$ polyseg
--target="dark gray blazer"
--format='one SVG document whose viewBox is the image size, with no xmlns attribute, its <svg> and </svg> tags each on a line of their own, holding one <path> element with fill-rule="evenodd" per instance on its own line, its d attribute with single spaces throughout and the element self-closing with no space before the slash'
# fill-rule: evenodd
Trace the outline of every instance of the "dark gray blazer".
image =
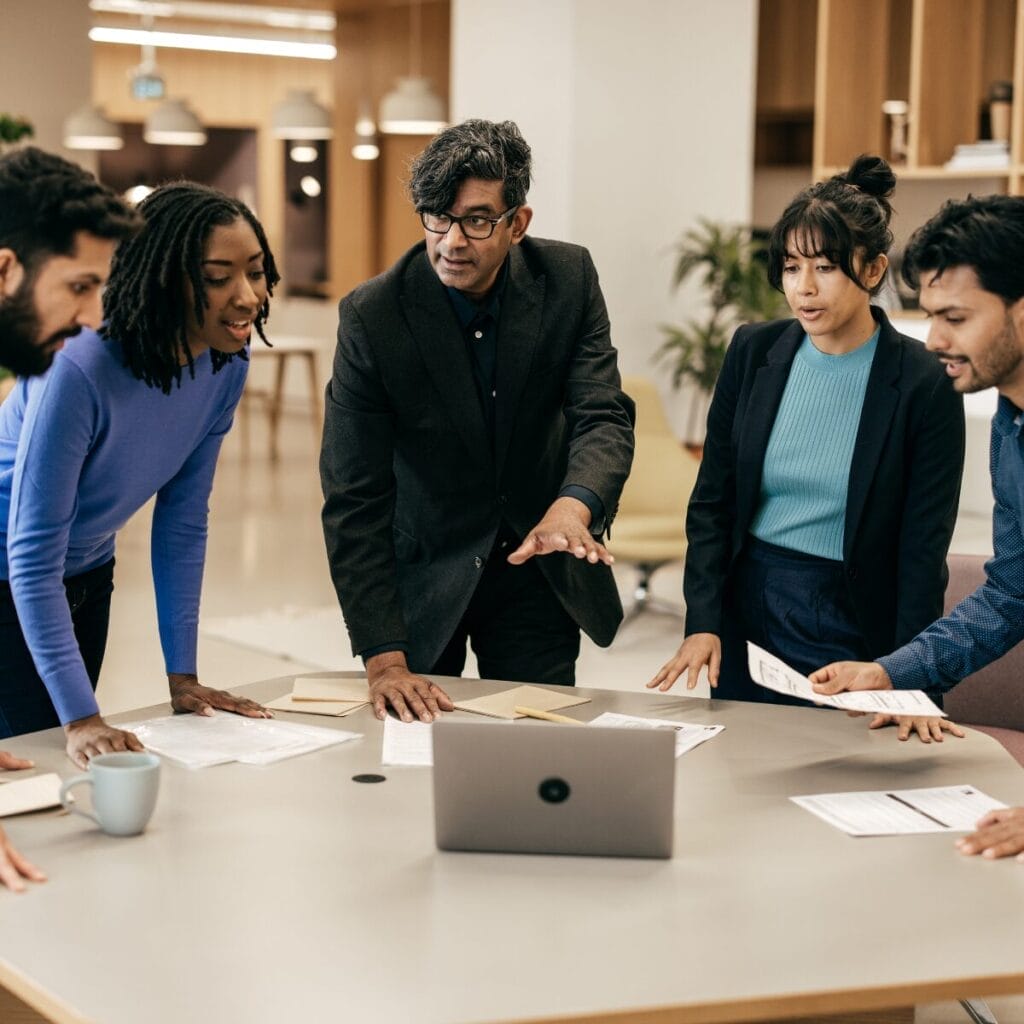
<svg viewBox="0 0 1024 1024">
<path fill-rule="evenodd" d="M 871 307 L 881 331 L 869 376 L 851 464 L 844 532 L 843 559 L 848 593 L 871 658 L 879 657 L 906 642 L 941 615 L 947 576 L 945 559 L 955 523 L 964 457 L 965 429 L 962 397 L 954 391 L 939 361 L 921 342 L 895 332 L 882 310 Z M 687 514 L 688 549 L 683 580 L 687 610 L 686 633 L 720 632 L 727 580 L 758 508 L 765 453 L 796 352 L 805 335 L 796 319 L 740 327 L 730 344 L 709 413 L 704 455 Z"/>
<path fill-rule="evenodd" d="M 331 572 L 355 653 L 393 642 L 405 643 L 412 671 L 428 671 L 450 640 L 469 602 L 503 517 L 520 537 L 529 532 L 566 484 L 583 485 L 599 495 L 611 524 L 632 461 L 634 406 L 622 390 L 605 306 L 591 258 L 582 247 L 528 237 L 512 248 L 498 331 L 495 446 L 492 451 L 463 334 L 447 294 L 419 242 L 384 274 L 358 287 L 341 302 L 333 376 L 327 390 L 320 469 L 324 497 L 323 522 Z M 537 558 L 539 567 L 568 612 L 600 646 L 610 644 L 623 614 L 610 569 L 558 554 Z"/>
</svg>

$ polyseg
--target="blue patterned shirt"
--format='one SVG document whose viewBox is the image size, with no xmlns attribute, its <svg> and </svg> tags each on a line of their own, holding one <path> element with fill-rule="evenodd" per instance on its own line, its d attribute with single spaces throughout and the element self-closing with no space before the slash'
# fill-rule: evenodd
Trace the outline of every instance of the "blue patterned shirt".
<svg viewBox="0 0 1024 1024">
<path fill-rule="evenodd" d="M 985 565 L 987 580 L 943 618 L 932 624 L 907 644 L 879 661 L 897 689 L 936 689 L 945 691 L 1006 653 L 1024 638 L 1024 435 L 1024 415 L 1006 398 L 1001 395 L 991 431 L 990 468 L 995 505 L 993 516 L 993 557 Z"/>
</svg>

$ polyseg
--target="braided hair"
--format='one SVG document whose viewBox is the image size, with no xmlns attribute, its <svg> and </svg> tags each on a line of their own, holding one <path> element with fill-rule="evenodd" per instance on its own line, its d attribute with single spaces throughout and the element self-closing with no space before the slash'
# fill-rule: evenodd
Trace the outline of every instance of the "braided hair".
<svg viewBox="0 0 1024 1024">
<path fill-rule="evenodd" d="M 135 377 L 169 395 L 174 382 L 180 387 L 182 376 L 181 353 L 185 355 L 189 376 L 195 378 L 194 361 L 186 338 L 187 318 L 186 282 L 191 285 L 195 320 L 202 326 L 209 303 L 202 270 L 205 246 L 214 228 L 244 219 L 253 229 L 263 253 L 268 298 L 256 314 L 253 324 L 260 338 L 269 346 L 263 328 L 269 313 L 269 298 L 280 277 L 261 224 L 245 204 L 211 187 L 182 180 L 156 189 L 138 205 L 145 224 L 140 232 L 117 250 L 104 297 L 106 321 L 100 333 L 121 345 L 125 364 Z M 235 357 L 210 349 L 213 372 L 217 372 Z M 239 358 L 249 358 L 243 349 Z"/>
</svg>

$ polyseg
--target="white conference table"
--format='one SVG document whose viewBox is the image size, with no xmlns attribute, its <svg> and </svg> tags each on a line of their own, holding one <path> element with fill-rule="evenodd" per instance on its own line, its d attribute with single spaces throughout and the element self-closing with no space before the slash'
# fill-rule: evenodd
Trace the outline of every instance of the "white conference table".
<svg viewBox="0 0 1024 1024">
<path fill-rule="evenodd" d="M 147 833 L 131 840 L 103 837 L 86 820 L 50 812 L 4 822 L 14 842 L 48 871 L 51 881 L 20 897 L 0 889 L 0 983 L 52 1021 L 109 1024 L 261 1024 L 291 1019 L 389 1024 L 582 1020 L 623 1024 L 774 1019 L 1024 991 L 1024 865 L 960 857 L 946 835 L 859 839 L 849 838 L 788 801 L 793 794 L 969 783 L 1010 804 L 1024 803 L 1024 773 L 992 739 L 978 733 L 932 746 L 897 742 L 892 730 L 869 732 L 864 721 L 833 712 L 743 705 L 666 695 L 583 690 L 593 700 L 566 713 L 585 721 L 607 709 L 725 725 L 725 732 L 677 761 L 676 852 L 670 861 L 441 853 L 434 847 L 430 769 L 380 767 L 381 727 L 367 711 L 341 720 L 298 715 L 295 720 L 361 731 L 364 739 L 263 768 L 229 765 L 192 772 L 165 760 L 160 800 Z M 57 730 L 12 740 L 4 747 L 36 759 L 39 769 L 71 774 Z M 252 697 L 270 699 L 290 690 L 290 677 L 244 688 Z M 441 680 L 456 697 L 502 687 L 490 682 Z M 383 784 L 357 784 L 353 774 L 383 770 Z"/>
</svg>

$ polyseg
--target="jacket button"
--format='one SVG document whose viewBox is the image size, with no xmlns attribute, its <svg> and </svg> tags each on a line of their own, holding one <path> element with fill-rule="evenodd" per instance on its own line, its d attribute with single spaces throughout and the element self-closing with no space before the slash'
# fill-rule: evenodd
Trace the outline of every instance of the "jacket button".
<svg viewBox="0 0 1024 1024">
<path fill-rule="evenodd" d="M 501 494 L 498 499 L 500 504 L 503 505 L 507 504 L 508 500 L 508 496 L 505 494 Z"/>
<path fill-rule="evenodd" d="M 857 576 L 857 571 L 855 567 L 849 567 L 847 570 L 847 575 L 850 580 L 856 580 Z"/>
<path fill-rule="evenodd" d="M 474 564 L 477 569 L 481 568 L 483 564 L 483 559 L 479 556 L 474 557 Z"/>
</svg>

